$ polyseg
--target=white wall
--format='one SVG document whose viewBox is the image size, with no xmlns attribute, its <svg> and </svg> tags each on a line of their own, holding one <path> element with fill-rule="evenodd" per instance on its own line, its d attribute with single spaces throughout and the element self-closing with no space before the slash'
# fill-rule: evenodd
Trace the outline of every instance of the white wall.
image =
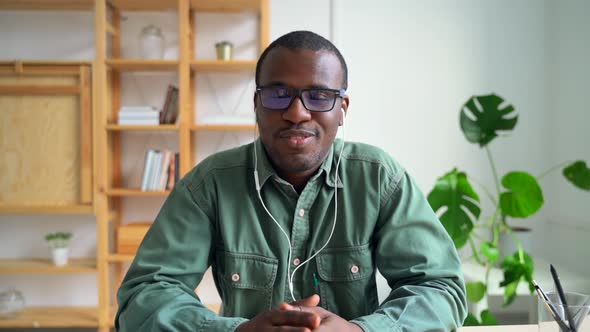
<svg viewBox="0 0 590 332">
<path fill-rule="evenodd" d="M 590 164 L 590 149 L 587 144 L 590 140 L 590 106 L 587 102 L 590 84 L 590 22 L 587 17 L 590 12 L 590 1 L 569 1 L 563 2 L 547 1 L 546 28 L 547 39 L 546 48 L 548 77 L 546 81 L 547 91 L 546 97 L 549 126 L 546 131 L 549 165 L 556 165 L 566 161 L 581 159 Z M 590 257 L 590 218 L 590 194 L 577 189 L 570 185 L 557 171 L 546 178 L 552 187 L 546 198 L 548 215 L 546 227 L 545 247 L 544 254 L 553 261 L 559 262 L 583 273 L 590 279 L 590 266 L 580 263 L 580 257 Z"/>
<path fill-rule="evenodd" d="M 425 192 L 429 191 L 437 177 L 455 166 L 467 171 L 491 187 L 491 177 L 484 151 L 466 142 L 458 126 L 458 107 L 472 95 L 496 92 L 512 103 L 521 115 L 514 135 L 494 142 L 491 147 L 500 173 L 519 168 L 537 174 L 563 159 L 582 158 L 590 161 L 588 149 L 584 147 L 590 135 L 584 127 L 588 122 L 588 108 L 582 99 L 589 83 L 587 23 L 588 4 L 581 1 L 555 4 L 529 0 L 515 2 L 507 0 L 482 1 L 454 0 L 444 1 L 334 0 L 333 16 L 329 15 L 331 0 L 313 1 L 274 0 L 271 4 L 271 40 L 294 29 L 311 29 L 329 38 L 333 19 L 333 39 L 341 49 L 349 65 L 351 106 L 347 124 L 347 139 L 367 142 L 383 147 L 398 159 L 414 176 Z M 0 13 L 0 59 L 41 59 L 46 58 L 93 59 L 93 15 L 76 13 L 12 13 Z M 91 255 L 96 247 L 94 218 L 70 216 L 0 216 L 0 257 L 41 256 L 46 255 L 41 238 L 44 234 L 56 228 L 75 232 L 74 251 L 77 256 Z M 560 238 L 551 242 L 560 245 L 574 238 L 580 245 L 569 245 L 562 256 L 574 265 L 573 250 L 588 251 L 587 240 L 589 195 L 575 192 L 553 177 L 542 183 L 547 193 L 547 205 L 531 225 L 539 231 L 549 229 Z M 96 282 L 93 276 L 72 279 L 64 286 L 61 277 L 0 275 L 0 290 L 13 286 L 23 291 L 30 305 L 62 304 L 96 304 Z M 199 86 L 226 87 L 228 92 L 220 105 L 211 94 L 198 109 L 216 108 L 248 116 L 252 110 L 251 91 L 242 92 L 252 86 L 252 77 L 199 77 Z M 178 82 L 175 75 L 154 76 L 136 73 L 124 76 L 123 99 L 125 103 L 146 103 L 158 105 L 162 101 L 158 93 L 167 82 Z M 175 147 L 176 138 L 126 133 L 124 169 L 131 173 L 138 169 L 147 140 L 165 147 Z M 127 221 L 147 219 L 154 215 L 163 201 L 158 198 L 147 200 L 125 199 Z M 252 140 L 252 133 L 219 137 L 221 145 L 208 144 L 212 137 L 197 136 L 199 159 L 216 149 Z M 175 31 L 174 14 L 154 15 L 153 20 L 169 31 Z M 209 276 L 200 293 L 206 302 L 219 301 Z M 254 43 L 247 34 L 241 43 L 244 54 L 251 54 Z M 130 32 L 123 52 L 133 55 L 135 32 Z M 168 42 L 167 57 L 174 57 L 177 52 L 173 36 Z M 134 16 L 124 22 L 131 30 L 140 28 Z M 199 43 L 197 53 L 206 57 L 211 56 L 205 45 Z M 239 16 L 234 20 L 248 26 L 250 18 Z M 222 28 L 224 21 L 206 17 Z M 138 180 L 128 176 L 125 180 L 131 183 Z M 590 267 L 578 267 L 588 273 Z"/>
</svg>

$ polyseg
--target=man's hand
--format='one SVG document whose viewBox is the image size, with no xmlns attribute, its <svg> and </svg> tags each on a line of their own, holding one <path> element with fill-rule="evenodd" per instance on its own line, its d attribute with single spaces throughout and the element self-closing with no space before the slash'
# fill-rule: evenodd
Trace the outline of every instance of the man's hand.
<svg viewBox="0 0 590 332">
<path fill-rule="evenodd" d="M 319 296 L 314 295 L 312 296 L 289 304 L 285 303 L 280 304 L 278 308 L 261 313 L 252 319 L 238 326 L 236 332 L 276 331 L 299 332 L 311 332 L 320 326 L 321 319 L 318 314 L 308 309 L 315 307 L 319 304 Z"/>
<path fill-rule="evenodd" d="M 309 312 L 316 314 L 320 317 L 321 321 L 320 325 L 313 332 L 339 332 L 343 331 L 350 332 L 363 332 L 362 328 L 355 324 L 348 321 L 329 311 L 317 306 L 319 302 L 319 296 L 314 295 L 301 301 L 310 301 L 313 297 L 316 304 L 312 306 L 299 306 L 299 302 L 289 304 L 283 303 L 278 307 L 285 310 Z M 302 302 L 305 304 L 310 302 Z"/>
</svg>

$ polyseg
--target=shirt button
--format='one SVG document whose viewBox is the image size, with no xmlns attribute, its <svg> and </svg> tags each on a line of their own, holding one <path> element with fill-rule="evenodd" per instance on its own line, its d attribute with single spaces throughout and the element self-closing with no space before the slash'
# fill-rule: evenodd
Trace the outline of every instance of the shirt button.
<svg viewBox="0 0 590 332">
<path fill-rule="evenodd" d="M 232 278 L 232 281 L 236 282 L 240 280 L 240 278 L 239 274 L 235 273 L 234 273 L 231 278 Z"/>
<path fill-rule="evenodd" d="M 353 265 L 351 268 L 351 272 L 354 274 L 358 273 L 359 271 L 359 267 L 357 265 Z"/>
<path fill-rule="evenodd" d="M 300 264 L 300 260 L 299 258 L 295 258 L 293 261 L 293 263 L 296 267 L 297 266 Z"/>
<path fill-rule="evenodd" d="M 300 209 L 299 212 L 299 216 L 302 217 L 303 217 L 305 213 L 304 209 Z"/>
</svg>

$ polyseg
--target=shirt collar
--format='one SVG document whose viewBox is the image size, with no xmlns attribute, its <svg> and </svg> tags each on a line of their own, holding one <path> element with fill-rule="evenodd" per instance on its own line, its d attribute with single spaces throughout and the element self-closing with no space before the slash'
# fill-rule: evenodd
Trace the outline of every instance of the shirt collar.
<svg viewBox="0 0 590 332">
<path fill-rule="evenodd" d="M 273 168 L 271 163 L 267 156 L 266 151 L 259 137 L 254 143 L 253 153 L 255 153 L 254 157 L 258 164 L 258 169 L 257 170 L 261 188 L 269 178 L 273 176 L 278 176 Z M 340 144 L 342 144 L 342 140 L 336 140 L 332 145 L 325 160 L 320 167 L 318 173 L 325 172 L 325 181 L 327 185 L 334 187 L 334 179 L 337 157 L 335 151 L 340 151 Z M 340 176 L 338 176 L 338 182 L 337 187 L 342 189 L 343 185 L 342 180 Z M 338 149 L 334 148 L 338 145 Z M 342 164 L 338 167 L 341 168 Z"/>
</svg>

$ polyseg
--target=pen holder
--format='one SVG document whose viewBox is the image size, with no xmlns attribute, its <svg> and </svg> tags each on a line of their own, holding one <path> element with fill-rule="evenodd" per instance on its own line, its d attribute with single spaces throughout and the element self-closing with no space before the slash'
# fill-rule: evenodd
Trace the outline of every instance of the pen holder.
<svg viewBox="0 0 590 332">
<path fill-rule="evenodd" d="M 590 331 L 590 320 L 586 319 L 590 311 L 590 296 L 583 294 L 571 292 L 565 292 L 566 301 L 568 305 L 567 307 L 571 314 L 573 322 L 578 332 Z M 538 299 L 538 332 L 567 332 L 568 330 L 560 326 L 560 323 L 555 320 L 549 306 L 540 299 Z M 546 294 L 557 314 L 562 319 L 564 324 L 568 326 L 569 325 L 564 305 L 562 305 L 558 295 L 556 292 L 547 292 Z"/>
</svg>

